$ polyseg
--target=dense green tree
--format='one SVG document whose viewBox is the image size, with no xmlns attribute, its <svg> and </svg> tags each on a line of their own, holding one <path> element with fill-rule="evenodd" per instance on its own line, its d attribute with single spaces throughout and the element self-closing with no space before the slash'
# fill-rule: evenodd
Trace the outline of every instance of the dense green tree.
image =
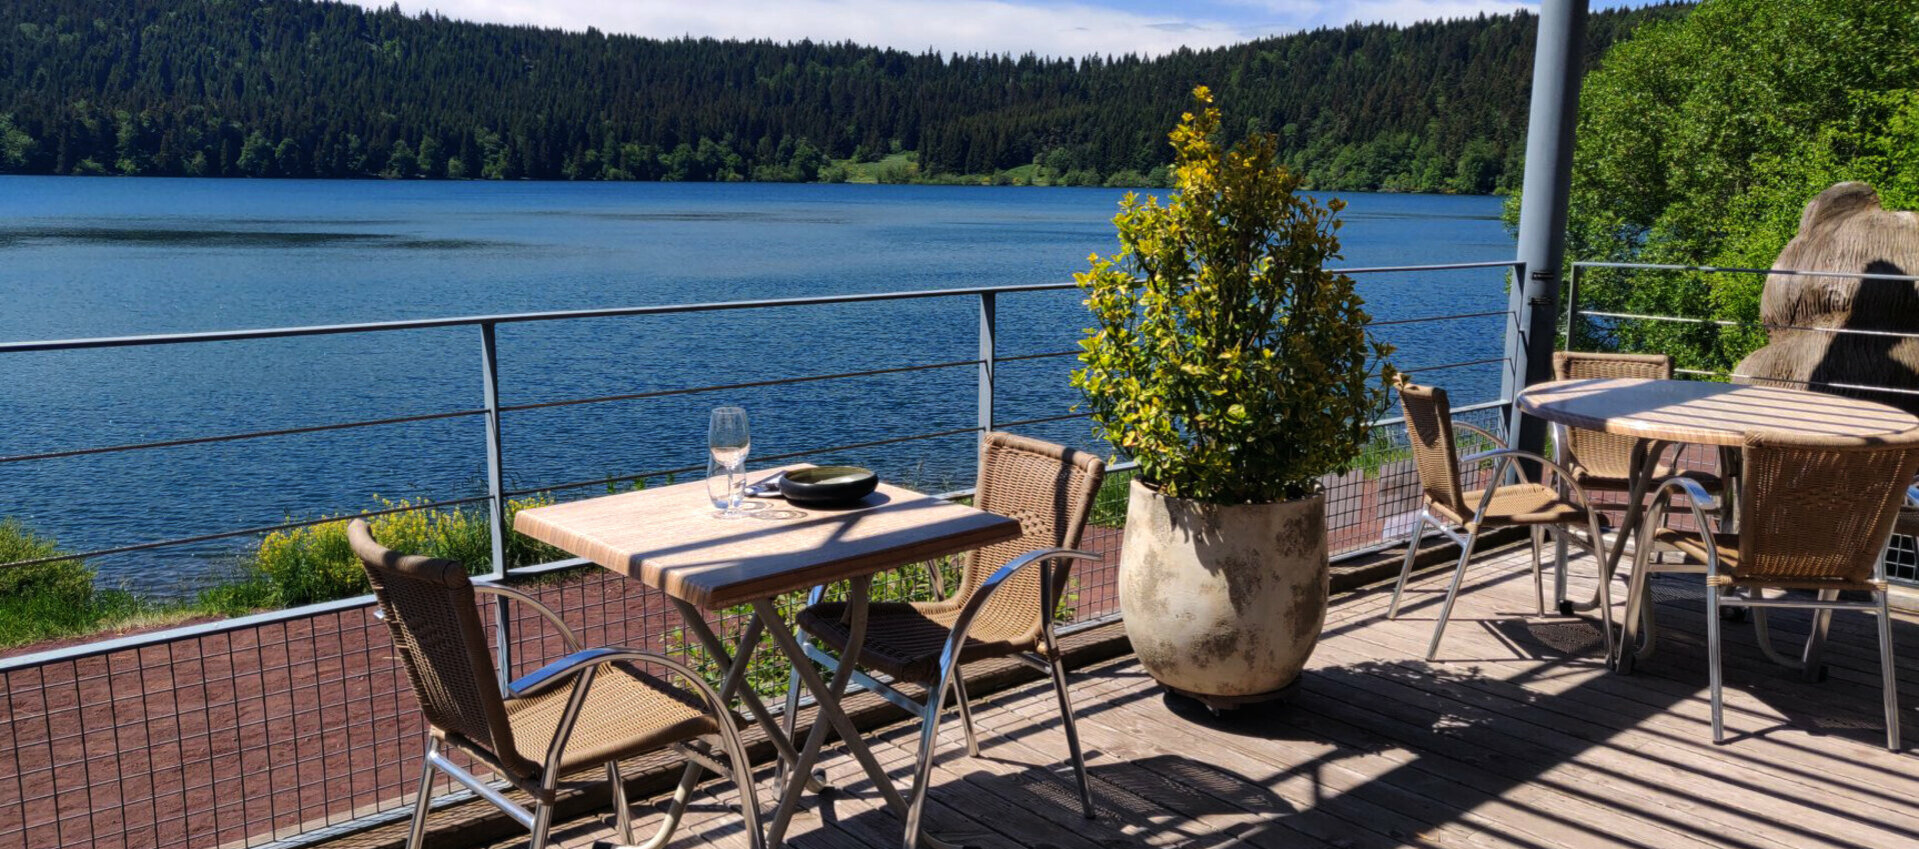
<svg viewBox="0 0 1919 849">
<path fill-rule="evenodd" d="M 1579 259 L 1768 268 L 1792 236 L 1805 203 L 1832 183 L 1857 179 L 1876 185 L 1888 207 L 1919 208 L 1919 0 L 1714 0 L 1681 20 L 1651 24 L 1609 54 L 1584 84 L 1573 178 L 1571 254 Z M 1756 322 L 1763 275 L 1599 271 L 1583 276 L 1579 298 L 1585 308 Z M 1619 325 L 1610 340 L 1625 347 L 1674 352 L 1686 366 L 1726 370 L 1760 341 L 1750 329 L 1628 321 Z"/>
<path fill-rule="evenodd" d="M 1318 189 L 1485 190 L 1510 186 L 1517 180 L 1536 18 L 1525 12 L 1400 26 L 1357 24 L 1148 59 L 1133 55 L 1079 59 L 913 53 L 839 43 L 656 39 L 470 23 L 314 0 L 32 0 L 0 3 L 0 113 L 13 116 L 0 135 L 0 171 L 58 174 L 115 172 L 165 175 L 553 179 L 844 179 L 831 160 L 878 161 L 893 153 L 915 152 L 914 180 L 990 174 L 1052 157 L 1040 182 L 1100 183 L 1130 171 L 1149 178 L 1172 157 L 1161 129 L 1175 123 L 1194 84 L 1210 84 L 1231 114 L 1247 116 L 1226 134 L 1281 127 L 1279 154 Z M 1594 13 L 1586 50 L 1595 58 L 1641 23 L 1683 15 L 1683 5 Z"/>
<path fill-rule="evenodd" d="M 29 155 L 34 150 L 35 142 L 27 133 L 15 127 L 10 114 L 0 114 L 0 170 L 15 170 L 23 168 L 28 161 Z"/>
</svg>

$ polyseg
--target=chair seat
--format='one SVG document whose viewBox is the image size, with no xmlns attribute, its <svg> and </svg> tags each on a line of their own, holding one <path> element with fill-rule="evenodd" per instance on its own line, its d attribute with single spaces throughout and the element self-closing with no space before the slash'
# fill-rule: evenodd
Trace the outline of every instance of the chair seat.
<svg viewBox="0 0 1919 849">
<path fill-rule="evenodd" d="M 718 732 L 719 728 L 697 699 L 678 690 L 659 678 L 617 663 L 600 668 L 568 741 L 561 763 L 561 772 L 621 759 Z M 537 764 L 542 763 L 560 719 L 573 692 L 572 684 L 560 684 L 530 697 L 505 700 L 504 704 L 514 740 L 523 757 Z"/>
<path fill-rule="evenodd" d="M 1710 583 L 1717 586 L 1758 587 L 1798 590 L 1848 590 L 1881 591 L 1887 589 L 1884 582 L 1857 582 L 1834 579 L 1795 579 L 1787 577 L 1769 577 L 1763 580 L 1736 581 L 1726 575 L 1718 575 Z M 1707 540 L 1699 533 L 1668 528 L 1662 528 L 1654 532 L 1653 543 L 1676 549 L 1687 556 L 1703 562 L 1707 556 Z M 1713 533 L 1712 542 L 1722 568 L 1737 569 L 1740 562 L 1738 534 L 1733 533 Z"/>
<path fill-rule="evenodd" d="M 961 608 L 953 602 L 875 602 L 869 604 L 865 639 L 858 661 L 861 667 L 881 672 L 899 680 L 930 685 L 937 675 L 939 657 Z M 1030 615 L 1017 624 L 984 615 L 974 623 L 970 637 L 961 652 L 961 662 L 1006 656 L 1038 647 L 1037 635 L 1030 627 Z M 800 628 L 838 653 L 844 651 L 851 634 L 845 620 L 848 606 L 842 602 L 825 602 L 802 609 L 797 618 Z"/>
<path fill-rule="evenodd" d="M 1629 493 L 1631 489 L 1630 478 L 1622 476 L 1603 476 L 1575 465 L 1570 469 L 1573 481 L 1586 490 Z M 1709 493 L 1717 493 L 1723 490 L 1723 480 L 1719 475 L 1702 470 L 1678 468 L 1668 459 L 1660 464 L 1655 473 L 1654 482 L 1661 481 L 1671 477 L 1681 476 L 1697 482 Z"/>
<path fill-rule="evenodd" d="M 1587 513 L 1584 507 L 1560 496 L 1554 488 L 1535 483 L 1518 483 L 1495 488 L 1481 518 L 1481 524 L 1489 526 L 1559 524 L 1584 521 Z M 1470 524 L 1470 517 L 1457 516 L 1444 506 L 1435 502 L 1428 505 L 1439 515 L 1461 525 Z M 1467 491 L 1462 500 L 1469 510 L 1477 508 L 1486 490 Z"/>
<path fill-rule="evenodd" d="M 1902 507 L 1896 520 L 1895 533 L 1907 536 L 1919 537 L 1919 508 L 1909 507 Z"/>
</svg>

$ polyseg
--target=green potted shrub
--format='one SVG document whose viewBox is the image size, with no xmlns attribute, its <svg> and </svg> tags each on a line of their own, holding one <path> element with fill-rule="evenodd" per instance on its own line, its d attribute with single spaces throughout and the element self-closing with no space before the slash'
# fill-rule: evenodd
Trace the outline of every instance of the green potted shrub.
<svg viewBox="0 0 1919 849">
<path fill-rule="evenodd" d="M 1227 149 L 1218 140 L 1220 116 L 1205 87 L 1194 90 L 1195 108 L 1170 135 L 1177 155 L 1173 190 L 1165 203 L 1128 194 L 1114 220 L 1122 248 L 1114 257 L 1092 257 L 1089 271 L 1076 275 L 1097 325 L 1088 331 L 1073 379 L 1098 434 L 1140 467 L 1131 485 L 1118 580 L 1127 634 L 1143 666 L 1165 686 L 1216 708 L 1279 697 L 1294 684 L 1322 629 L 1328 589 L 1326 518 L 1321 478 L 1349 469 L 1368 439 L 1368 425 L 1386 405 L 1390 347 L 1371 339 L 1366 312 L 1350 278 L 1324 268 L 1338 254 L 1339 200 L 1321 203 L 1300 193 L 1300 179 L 1279 163 L 1275 138 L 1256 134 Z"/>
</svg>

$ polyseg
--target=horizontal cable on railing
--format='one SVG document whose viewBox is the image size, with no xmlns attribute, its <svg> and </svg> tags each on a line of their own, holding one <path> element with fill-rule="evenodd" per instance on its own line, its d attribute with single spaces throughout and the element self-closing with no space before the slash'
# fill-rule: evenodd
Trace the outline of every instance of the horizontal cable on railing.
<svg viewBox="0 0 1919 849">
<path fill-rule="evenodd" d="M 0 354 L 28 352 L 303 337 L 368 332 L 382 332 L 567 320 L 846 304 L 1075 289 L 1076 283 L 1057 283 L 892 292 L 739 301 L 468 316 L 361 323 L 128 336 L 0 343 Z"/>
<path fill-rule="evenodd" d="M 1476 318 L 1511 315 L 1510 309 L 1484 312 L 1446 315 L 1380 321 L 1375 319 L 1367 324 L 1372 327 L 1436 322 Z"/>
<path fill-rule="evenodd" d="M 957 429 L 819 448 L 752 458 L 757 462 L 763 462 L 798 458 L 813 455 L 980 432 L 978 426 Z M 630 474 L 509 491 L 504 493 L 509 497 L 602 485 L 662 476 L 692 473 L 704 469 L 704 464 Z"/>
<path fill-rule="evenodd" d="M 490 496 L 476 496 L 454 500 L 434 501 L 309 520 L 149 542 L 88 551 L 0 563 L 0 570 L 56 562 L 77 560 L 254 535 L 314 526 L 361 517 L 372 517 L 419 510 L 484 502 L 490 500 Z"/>
<path fill-rule="evenodd" d="M 1506 399 L 1497 400 L 1453 407 L 1451 411 L 1455 418 L 1461 414 L 1505 407 L 1511 403 Z M 1397 416 L 1388 418 L 1377 419 L 1369 423 L 1367 427 L 1375 429 L 1398 424 L 1403 424 L 1405 420 L 1403 416 Z"/>
<path fill-rule="evenodd" d="M 1072 413 L 1055 416 L 1036 418 L 995 423 L 996 429 L 1000 429 L 1076 419 L 1089 418 L 1091 413 Z"/>
<path fill-rule="evenodd" d="M 1819 386 L 1832 388 L 1919 396 L 1919 390 L 1902 388 L 1876 386 L 1825 381 L 1801 380 L 1780 377 L 1747 375 L 1734 372 L 1724 372 L 1684 368 L 1675 368 L 1675 373 L 1680 374 L 1719 378 L 1792 384 L 1803 386 Z"/>
<path fill-rule="evenodd" d="M 1398 373 L 1407 374 L 1466 367 L 1471 366 L 1507 362 L 1507 357 L 1498 357 L 1485 359 L 1411 368 L 1397 369 Z"/>
<path fill-rule="evenodd" d="M 1711 319 L 1581 310 L 1574 313 L 1579 316 L 1633 320 L 1657 321 L 1673 323 L 1704 324 L 1744 329 L 1774 331 L 1805 331 L 1906 339 L 1919 338 L 1919 332 L 1886 331 L 1856 328 L 1778 325 L 1755 322 L 1745 322 L 1729 319 Z"/>
<path fill-rule="evenodd" d="M 503 405 L 499 409 L 503 412 L 519 411 L 628 400 L 633 400 L 781 385 L 933 370 L 978 365 L 983 361 L 976 359 L 853 372 L 771 379 L 758 381 L 653 391 L 553 401 Z"/>
<path fill-rule="evenodd" d="M 1080 288 L 1077 283 L 1043 283 L 755 300 L 481 315 L 374 322 L 109 337 L 0 342 L 0 354 L 138 346 L 305 337 L 354 333 L 434 329 L 453 327 L 704 312 L 883 302 L 888 301 L 1069 290 Z M 1482 268 L 1517 268 L 1516 261 L 1490 261 L 1486 262 L 1328 269 L 1335 273 L 1351 274 L 1459 270 Z"/>
<path fill-rule="evenodd" d="M 1052 352 L 1006 356 L 996 356 L 994 361 L 1000 363 L 1079 355 L 1080 351 L 1070 351 Z"/>
<path fill-rule="evenodd" d="M 1499 260 L 1479 262 L 1431 264 L 1424 265 L 1341 268 L 1327 269 L 1327 271 L 1338 274 L 1362 274 L 1425 271 L 1465 270 L 1491 268 L 1516 268 L 1524 263 L 1514 260 Z"/>
<path fill-rule="evenodd" d="M 1635 270 L 1687 271 L 1711 273 L 1727 273 L 1772 274 L 1851 279 L 1869 279 L 1908 282 L 1919 282 L 1919 276 L 1913 275 L 1864 272 L 1849 272 L 1731 267 L 1697 266 L 1645 263 L 1615 262 L 1575 262 L 1574 266 L 1584 268 L 1607 268 Z"/>
<path fill-rule="evenodd" d="M 9 456 L 0 456 L 0 464 L 35 460 L 56 459 L 119 452 L 227 442 L 269 437 L 334 431 L 365 427 L 420 422 L 480 415 L 485 414 L 484 408 L 321 425 L 306 426 L 231 434 L 137 443 Z"/>
</svg>

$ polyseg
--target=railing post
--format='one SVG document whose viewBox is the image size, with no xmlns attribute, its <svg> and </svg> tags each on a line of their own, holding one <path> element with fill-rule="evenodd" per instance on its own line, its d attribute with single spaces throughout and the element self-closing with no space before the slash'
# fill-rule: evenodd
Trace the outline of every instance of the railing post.
<svg viewBox="0 0 1919 849">
<path fill-rule="evenodd" d="M 996 359 L 996 295 L 991 291 L 979 293 L 979 361 L 978 384 L 978 415 L 979 441 L 983 445 L 987 433 L 993 430 L 995 421 L 994 371 Z"/>
<path fill-rule="evenodd" d="M 1544 0 L 1540 9 L 1535 52 L 1517 258 L 1523 266 L 1511 289 L 1510 302 L 1514 322 L 1509 326 L 1506 352 L 1509 363 L 1501 397 L 1510 403 L 1525 386 L 1551 379 L 1551 355 L 1556 343 L 1558 289 L 1566 251 L 1569 194 L 1588 0 Z M 1543 451 L 1546 440 L 1546 423 L 1508 411 L 1513 447 L 1536 452 Z"/>
<path fill-rule="evenodd" d="M 1564 333 L 1566 342 L 1566 350 L 1571 351 L 1580 350 L 1576 332 L 1578 317 L 1578 290 L 1582 268 L 1576 261 L 1572 265 L 1565 290 L 1565 313 L 1566 317 Z"/>
<path fill-rule="evenodd" d="M 503 581 L 507 571 L 506 552 L 506 499 L 504 493 L 502 443 L 498 378 L 498 358 L 495 323 L 485 322 L 479 325 L 481 332 L 482 373 L 489 521 L 492 562 L 490 578 Z M 502 690 L 511 680 L 511 632 L 508 599 L 495 596 L 496 645 L 499 677 Z"/>
</svg>

